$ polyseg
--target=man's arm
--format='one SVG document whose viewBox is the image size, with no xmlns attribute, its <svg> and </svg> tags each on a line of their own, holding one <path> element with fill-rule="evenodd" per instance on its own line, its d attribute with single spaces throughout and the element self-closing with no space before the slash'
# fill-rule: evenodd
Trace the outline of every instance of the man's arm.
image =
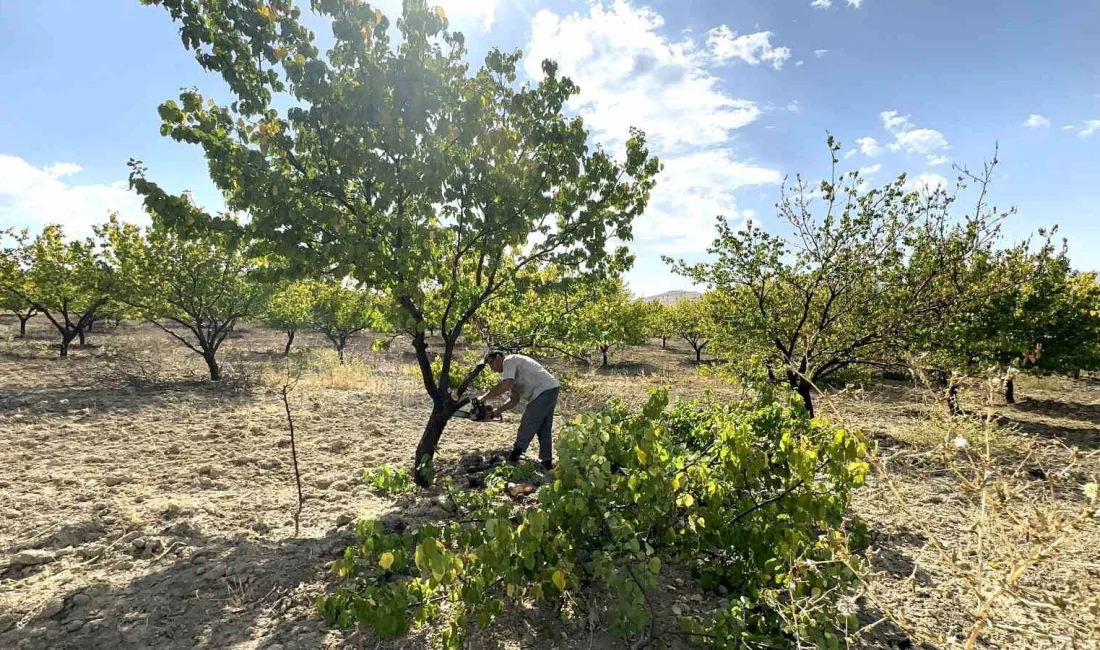
<svg viewBox="0 0 1100 650">
<path fill-rule="evenodd" d="M 482 396 L 478 399 L 483 402 L 493 399 L 511 391 L 515 380 L 508 378 L 510 379 L 502 379 L 496 386 Z"/>
<path fill-rule="evenodd" d="M 511 409 L 518 405 L 520 400 L 516 391 L 512 391 L 509 401 L 499 407 L 493 409 L 493 413 L 502 413 Z"/>
</svg>

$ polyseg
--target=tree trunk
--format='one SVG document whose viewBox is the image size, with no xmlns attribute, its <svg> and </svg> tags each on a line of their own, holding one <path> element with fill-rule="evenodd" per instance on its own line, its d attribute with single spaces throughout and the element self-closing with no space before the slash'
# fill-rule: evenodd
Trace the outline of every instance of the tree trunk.
<svg viewBox="0 0 1100 650">
<path fill-rule="evenodd" d="M 220 368 L 216 360 L 216 353 L 211 351 L 203 353 L 203 357 L 208 367 L 211 381 L 221 381 L 221 373 Z"/>
<path fill-rule="evenodd" d="M 803 401 L 808 414 L 811 418 L 815 416 L 814 406 L 812 400 L 811 386 L 810 383 L 803 379 L 799 378 L 797 390 Z"/>
<path fill-rule="evenodd" d="M 85 335 L 85 330 L 82 328 L 77 330 L 77 334 L 79 341 L 80 346 L 86 346 Z"/>
<path fill-rule="evenodd" d="M 959 404 L 958 395 L 958 386 L 953 384 L 952 384 L 948 390 L 947 403 L 950 416 L 960 416 L 964 414 Z"/>
<path fill-rule="evenodd" d="M 346 343 L 341 342 L 337 346 L 338 359 L 340 364 L 344 364 L 345 360 L 344 351 Z"/>
<path fill-rule="evenodd" d="M 1081 369 L 1077 368 L 1079 369 L 1074 369 L 1071 375 L 1073 379 L 1080 379 L 1081 377 Z"/>
<path fill-rule="evenodd" d="M 811 418 L 815 415 L 810 382 L 798 374 L 792 371 L 787 371 L 786 374 L 788 385 L 797 392 L 802 399 L 807 412 Z"/>
<path fill-rule="evenodd" d="M 1014 379 L 1010 377 L 1005 379 L 1004 384 L 1004 397 L 1007 404 L 1015 404 L 1014 387 Z"/>
<path fill-rule="evenodd" d="M 76 336 L 76 332 L 67 332 L 62 334 L 62 342 L 59 344 L 60 358 L 67 358 L 71 343 Z"/>
<path fill-rule="evenodd" d="M 696 355 L 696 360 L 697 364 L 701 363 L 701 359 L 702 347 L 700 347 L 695 349 Z"/>
<path fill-rule="evenodd" d="M 287 341 L 284 350 L 284 356 L 290 355 L 289 354 L 296 334 L 296 330 L 289 330 L 286 332 L 287 336 Z"/>
<path fill-rule="evenodd" d="M 20 315 L 16 315 L 19 319 L 20 323 L 20 329 L 19 338 L 26 338 L 26 324 L 30 317 L 31 316 L 24 317 Z"/>
<path fill-rule="evenodd" d="M 434 476 L 434 469 L 433 465 L 434 455 L 440 439 L 450 417 L 446 412 L 446 408 L 438 403 L 434 406 L 420 441 L 417 446 L 414 461 L 414 480 L 419 487 L 429 487 L 432 483 Z"/>
<path fill-rule="evenodd" d="M 608 365 L 608 349 L 601 347 L 600 350 L 601 351 L 602 363 L 601 368 L 606 368 Z"/>
<path fill-rule="evenodd" d="M 667 341 L 667 337 L 662 336 L 661 338 L 662 344 L 662 349 L 666 349 Z"/>
<path fill-rule="evenodd" d="M 90 332 L 93 330 L 94 322 L 95 324 L 95 319 L 94 319 L 89 320 L 89 321 L 84 329 L 86 332 Z"/>
</svg>

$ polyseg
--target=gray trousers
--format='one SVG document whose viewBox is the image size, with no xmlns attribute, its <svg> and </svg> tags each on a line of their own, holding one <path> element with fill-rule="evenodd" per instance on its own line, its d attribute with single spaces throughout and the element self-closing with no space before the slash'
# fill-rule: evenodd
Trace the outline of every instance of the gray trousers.
<svg viewBox="0 0 1100 650">
<path fill-rule="evenodd" d="M 519 458 L 526 450 L 537 433 L 539 442 L 539 457 L 541 461 L 549 461 L 552 457 L 552 430 L 554 413 L 561 388 L 554 388 L 545 391 L 540 394 L 528 404 L 522 416 L 518 431 L 517 439 L 513 448 L 512 456 Z"/>
</svg>

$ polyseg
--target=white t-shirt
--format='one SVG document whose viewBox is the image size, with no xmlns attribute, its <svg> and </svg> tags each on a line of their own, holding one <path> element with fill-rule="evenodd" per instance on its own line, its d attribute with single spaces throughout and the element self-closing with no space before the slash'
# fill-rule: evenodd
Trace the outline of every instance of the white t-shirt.
<svg viewBox="0 0 1100 650">
<path fill-rule="evenodd" d="M 559 381 L 546 370 L 543 366 L 533 359 L 524 355 L 516 354 L 506 355 L 503 361 L 502 379 L 513 379 L 513 390 L 519 398 L 525 402 L 529 402 L 548 390 L 561 387 Z"/>
</svg>

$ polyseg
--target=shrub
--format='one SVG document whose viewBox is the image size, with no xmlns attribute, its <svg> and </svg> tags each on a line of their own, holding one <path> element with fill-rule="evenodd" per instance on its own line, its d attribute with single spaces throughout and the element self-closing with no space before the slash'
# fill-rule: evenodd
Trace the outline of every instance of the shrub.
<svg viewBox="0 0 1100 650">
<path fill-rule="evenodd" d="M 328 622 L 342 626 L 362 624 L 384 637 L 399 635 L 430 620 L 443 619 L 442 643 L 448 648 L 461 645 L 469 623 L 490 624 L 508 602 L 556 600 L 592 582 L 614 595 L 608 614 L 610 627 L 625 638 L 639 634 L 652 616 L 647 597 L 667 561 L 689 566 L 704 588 L 729 595 L 713 618 L 681 618 L 682 632 L 721 647 L 741 647 L 747 642 L 784 644 L 794 637 L 829 648 L 851 621 L 830 605 L 855 584 L 857 565 L 843 531 L 850 490 L 862 483 L 867 469 L 864 444 L 854 435 L 810 419 L 796 395 L 764 386 L 753 400 L 729 405 L 690 401 L 668 408 L 667 392 L 655 390 L 639 413 L 614 400 L 598 415 L 583 415 L 561 431 L 555 479 L 541 490 L 537 505 L 525 508 L 501 498 L 502 482 L 488 482 L 485 492 L 450 493 L 463 512 L 461 522 L 390 534 L 376 520 L 358 523 L 359 540 L 333 566 L 342 586 L 319 605 Z"/>
<path fill-rule="evenodd" d="M 386 465 L 365 470 L 363 477 L 364 482 L 373 487 L 376 492 L 387 495 L 394 494 L 404 494 L 412 491 L 415 486 L 410 474 L 403 469 Z"/>
</svg>

